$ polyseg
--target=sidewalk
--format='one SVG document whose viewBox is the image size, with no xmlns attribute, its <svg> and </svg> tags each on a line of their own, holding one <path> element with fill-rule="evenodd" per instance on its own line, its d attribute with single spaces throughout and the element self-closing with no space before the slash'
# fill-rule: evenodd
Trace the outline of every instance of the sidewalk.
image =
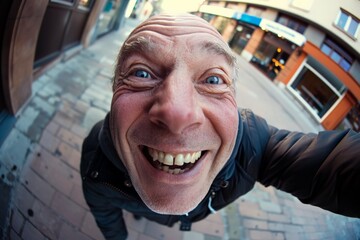
<svg viewBox="0 0 360 240">
<path fill-rule="evenodd" d="M 82 196 L 79 170 L 81 145 L 83 140 L 95 122 L 103 118 L 109 109 L 112 95 L 111 82 L 114 60 L 125 37 L 134 26 L 134 22 L 129 21 L 121 31 L 107 35 L 90 47 L 66 62 L 58 64 L 34 82 L 32 98 L 19 114 L 14 128 L 0 149 L 0 161 L 1 189 L 8 190 L 1 193 L 3 199 L 8 199 L 11 204 L 11 216 L 5 219 L 10 223 L 9 239 L 40 240 L 44 239 L 79 240 L 104 240 Z M 129 239 L 140 240 L 163 239 L 179 240 L 258 239 L 360 239 L 360 220 L 336 215 L 312 206 L 302 204 L 289 194 L 257 184 L 252 191 L 217 213 L 200 222 L 193 224 L 191 232 L 179 232 L 179 225 L 170 228 L 142 219 L 138 221 L 125 211 L 124 216 L 128 227 Z M 248 63 L 242 60 L 244 67 L 244 73 L 237 86 L 237 100 L 241 106 L 254 108 L 255 112 L 267 118 L 271 124 L 293 130 L 306 131 L 316 131 L 320 128 L 306 117 L 299 107 L 290 101 L 287 95 Z M 6 203 L 2 199 L 0 208 L 6 209 Z"/>
</svg>

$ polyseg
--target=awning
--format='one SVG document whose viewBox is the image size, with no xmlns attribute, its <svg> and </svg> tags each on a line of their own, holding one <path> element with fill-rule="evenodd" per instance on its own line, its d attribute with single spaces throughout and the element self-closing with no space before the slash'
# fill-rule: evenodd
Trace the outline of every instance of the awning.
<svg viewBox="0 0 360 240">
<path fill-rule="evenodd" d="M 294 30 L 276 22 L 270 20 L 247 14 L 242 12 L 237 12 L 236 10 L 215 6 L 207 5 L 203 5 L 199 8 L 199 12 L 204 13 L 212 14 L 214 15 L 221 16 L 234 19 L 238 21 L 247 23 L 261 28 L 265 31 L 271 32 L 277 35 L 278 37 L 287 39 L 289 41 L 301 47 L 305 44 L 306 40 L 305 36 Z"/>
</svg>

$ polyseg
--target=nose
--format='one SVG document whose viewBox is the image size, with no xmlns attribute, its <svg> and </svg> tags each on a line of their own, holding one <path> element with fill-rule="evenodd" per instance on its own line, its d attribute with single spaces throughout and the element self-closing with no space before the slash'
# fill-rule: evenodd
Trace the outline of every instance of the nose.
<svg viewBox="0 0 360 240">
<path fill-rule="evenodd" d="M 173 76 L 169 76 L 163 83 L 161 87 L 155 92 L 155 100 L 150 109 L 149 113 L 151 122 L 176 134 L 180 134 L 190 128 L 201 124 L 204 118 L 201 107 L 198 100 L 198 93 L 194 86 L 194 83 L 190 80 L 182 78 L 181 80 Z"/>
</svg>

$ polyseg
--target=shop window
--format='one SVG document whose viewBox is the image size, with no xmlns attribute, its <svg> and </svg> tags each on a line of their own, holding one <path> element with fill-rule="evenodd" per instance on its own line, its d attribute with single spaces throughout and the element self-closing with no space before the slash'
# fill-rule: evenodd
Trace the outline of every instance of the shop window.
<svg viewBox="0 0 360 240">
<path fill-rule="evenodd" d="M 85 10 L 90 10 L 91 7 L 94 0 L 80 0 L 79 3 L 78 8 Z"/>
<path fill-rule="evenodd" d="M 356 39 L 360 28 L 359 25 L 360 25 L 359 22 L 360 22 L 358 18 L 346 11 L 342 9 L 341 9 L 335 21 L 335 26 L 337 27 L 346 33 L 353 38 L 355 38 Z"/>
<path fill-rule="evenodd" d="M 203 19 L 209 22 L 211 22 L 215 17 L 215 15 L 206 13 L 203 13 L 202 16 Z"/>
<path fill-rule="evenodd" d="M 288 16 L 281 14 L 277 17 L 276 22 L 277 22 L 294 30 L 302 34 L 305 32 L 307 26 L 308 25 L 296 19 L 294 19 Z"/>
<path fill-rule="evenodd" d="M 346 71 L 348 71 L 351 67 L 354 60 L 354 58 L 338 45 L 333 41 L 327 38 L 323 43 L 321 46 L 321 51 L 327 55 L 341 67 Z"/>
<path fill-rule="evenodd" d="M 254 54 L 250 62 L 257 67 L 268 76 L 271 80 L 275 79 L 282 69 L 284 69 L 287 61 L 292 52 L 291 44 L 287 41 L 279 38 L 275 35 L 271 33 L 266 33 L 266 34 L 262 41 L 259 45 Z"/>
<path fill-rule="evenodd" d="M 235 33 L 232 39 L 229 44 L 230 46 L 236 53 L 241 54 L 242 51 L 246 46 L 248 42 L 251 37 L 254 30 L 251 28 L 241 24 L 239 24 L 235 29 Z"/>
<path fill-rule="evenodd" d="M 360 132 L 360 103 L 357 104 L 357 105 L 352 108 L 344 119 L 339 125 L 337 128 L 337 129 L 341 130 L 348 129 L 352 129 L 357 132 Z"/>
<path fill-rule="evenodd" d="M 121 2 L 120 0 L 107 0 L 101 13 L 98 20 L 97 27 L 97 35 L 100 37 L 111 31 L 115 28 L 115 24 L 118 17 L 118 10 L 120 6 Z"/>
<path fill-rule="evenodd" d="M 340 97 L 345 88 L 337 82 L 338 86 L 333 86 L 327 79 L 314 69 L 310 66 L 307 63 L 291 85 L 291 87 L 297 94 L 301 99 L 305 101 L 307 106 L 312 110 L 311 112 L 315 113 L 320 120 Z"/>
<path fill-rule="evenodd" d="M 225 17 L 217 16 L 214 21 L 213 24 L 214 27 L 218 30 L 220 34 L 223 34 L 224 31 L 228 25 L 228 24 L 233 20 Z"/>
</svg>

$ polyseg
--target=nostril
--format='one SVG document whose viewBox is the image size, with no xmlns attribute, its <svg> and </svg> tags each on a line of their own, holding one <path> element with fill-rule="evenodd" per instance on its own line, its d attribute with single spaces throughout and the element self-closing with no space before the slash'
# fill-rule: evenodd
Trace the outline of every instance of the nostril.
<svg viewBox="0 0 360 240">
<path fill-rule="evenodd" d="M 159 127 L 164 129 L 168 127 L 167 126 L 164 122 L 159 119 L 155 118 L 150 118 L 150 121 Z"/>
</svg>

